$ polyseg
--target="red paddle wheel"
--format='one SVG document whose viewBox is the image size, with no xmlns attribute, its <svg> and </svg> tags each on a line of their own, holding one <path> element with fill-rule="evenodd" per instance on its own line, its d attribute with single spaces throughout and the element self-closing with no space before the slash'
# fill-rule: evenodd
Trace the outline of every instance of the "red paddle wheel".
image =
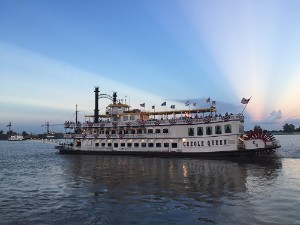
<svg viewBox="0 0 300 225">
<path fill-rule="evenodd" d="M 244 137 L 244 140 L 259 139 L 263 140 L 265 142 L 270 142 L 275 140 L 275 138 L 269 131 L 265 130 L 252 130 L 246 133 L 248 134 Z"/>
</svg>

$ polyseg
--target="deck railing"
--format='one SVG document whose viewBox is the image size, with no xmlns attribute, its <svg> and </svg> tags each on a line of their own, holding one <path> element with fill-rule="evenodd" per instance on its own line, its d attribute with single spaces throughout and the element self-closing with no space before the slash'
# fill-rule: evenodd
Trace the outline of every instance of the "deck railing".
<svg viewBox="0 0 300 225">
<path fill-rule="evenodd" d="M 229 121 L 239 121 L 243 122 L 245 120 L 244 119 L 243 115 L 239 114 L 233 115 L 232 113 L 231 115 L 219 116 L 215 116 L 199 118 L 175 118 L 159 120 L 152 119 L 145 121 L 141 120 L 116 122 L 104 121 L 97 123 L 88 122 L 75 124 L 74 122 L 70 122 L 68 121 L 64 123 L 66 129 L 67 128 L 72 128 L 70 129 L 80 128 L 84 129 L 85 128 L 101 128 L 124 127 L 136 127 L 151 126 L 172 125 L 181 124 L 208 123 L 218 122 Z"/>
</svg>

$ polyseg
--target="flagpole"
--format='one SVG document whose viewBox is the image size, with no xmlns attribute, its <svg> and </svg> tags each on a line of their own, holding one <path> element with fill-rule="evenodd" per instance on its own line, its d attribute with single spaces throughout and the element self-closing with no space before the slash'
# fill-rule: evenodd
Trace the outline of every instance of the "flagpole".
<svg viewBox="0 0 300 225">
<path fill-rule="evenodd" d="M 251 96 L 243 109 L 241 113 L 242 115 L 249 102 L 252 97 L 253 96 Z"/>
</svg>

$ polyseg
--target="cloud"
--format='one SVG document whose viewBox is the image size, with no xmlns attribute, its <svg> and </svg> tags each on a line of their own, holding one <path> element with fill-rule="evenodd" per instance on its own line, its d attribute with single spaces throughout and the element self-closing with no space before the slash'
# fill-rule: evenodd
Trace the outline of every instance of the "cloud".
<svg viewBox="0 0 300 225">
<path fill-rule="evenodd" d="M 282 111 L 280 110 L 273 110 L 270 114 L 270 116 L 266 118 L 265 122 L 268 123 L 278 123 L 276 122 L 282 118 Z"/>
</svg>

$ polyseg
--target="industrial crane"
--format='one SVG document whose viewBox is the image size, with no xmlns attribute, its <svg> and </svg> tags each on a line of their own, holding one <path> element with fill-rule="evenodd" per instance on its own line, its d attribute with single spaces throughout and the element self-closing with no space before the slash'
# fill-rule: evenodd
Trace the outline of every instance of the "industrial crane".
<svg viewBox="0 0 300 225">
<path fill-rule="evenodd" d="M 47 134 L 51 133 L 49 132 L 49 128 L 50 126 L 55 126 L 62 125 L 64 124 L 53 124 L 49 125 L 51 124 L 49 122 L 45 122 L 45 124 L 41 125 L 42 127 L 45 126 L 47 131 Z"/>
</svg>

